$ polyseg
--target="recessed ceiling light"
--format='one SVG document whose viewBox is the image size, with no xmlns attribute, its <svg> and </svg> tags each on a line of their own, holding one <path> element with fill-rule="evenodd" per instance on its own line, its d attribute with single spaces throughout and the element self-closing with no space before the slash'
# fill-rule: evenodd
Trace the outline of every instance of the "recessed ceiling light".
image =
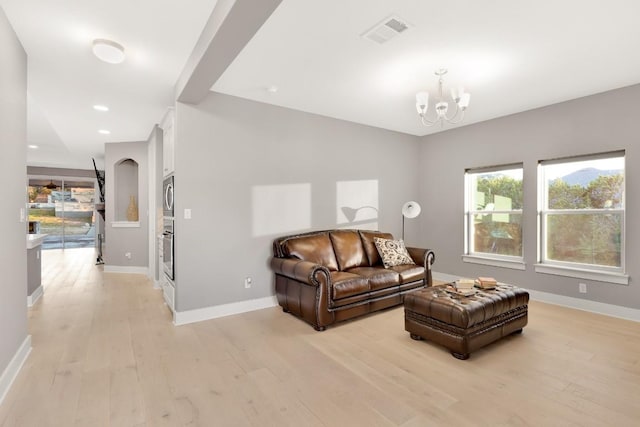
<svg viewBox="0 0 640 427">
<path fill-rule="evenodd" d="M 277 93 L 279 89 L 276 85 L 271 85 L 265 90 L 270 93 Z"/>
<path fill-rule="evenodd" d="M 95 39 L 93 42 L 93 46 L 92 48 L 94 55 L 103 61 L 109 63 L 113 64 L 117 64 L 123 62 L 125 58 L 124 50 L 123 46 L 111 40 L 103 39 Z"/>
<path fill-rule="evenodd" d="M 109 135 L 111 132 L 109 130 L 101 129 L 97 131 L 99 132 L 98 133 L 105 135 Z"/>
<path fill-rule="evenodd" d="M 94 105 L 93 108 L 98 111 L 106 112 L 109 111 L 109 107 L 104 105 Z"/>
<path fill-rule="evenodd" d="M 37 145 L 30 144 L 29 146 L 28 144 L 28 148 L 33 149 L 37 149 L 40 147 Z"/>
</svg>

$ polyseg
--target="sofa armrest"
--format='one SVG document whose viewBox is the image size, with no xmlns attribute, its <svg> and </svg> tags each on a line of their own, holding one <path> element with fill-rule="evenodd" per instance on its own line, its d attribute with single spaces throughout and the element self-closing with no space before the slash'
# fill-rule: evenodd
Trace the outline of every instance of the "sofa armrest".
<svg viewBox="0 0 640 427">
<path fill-rule="evenodd" d="M 433 250 L 429 249 L 406 247 L 407 251 L 416 264 L 421 265 L 425 268 L 426 282 L 426 286 L 432 286 L 432 266 L 435 261 L 435 254 Z"/>
<path fill-rule="evenodd" d="M 275 257 L 271 259 L 270 267 L 275 273 L 306 284 L 314 286 L 319 286 L 321 282 L 328 283 L 330 276 L 330 271 L 324 266 L 307 261 L 289 258 L 277 258 Z M 320 280 L 318 277 L 319 273 L 325 275 L 324 280 Z"/>
</svg>

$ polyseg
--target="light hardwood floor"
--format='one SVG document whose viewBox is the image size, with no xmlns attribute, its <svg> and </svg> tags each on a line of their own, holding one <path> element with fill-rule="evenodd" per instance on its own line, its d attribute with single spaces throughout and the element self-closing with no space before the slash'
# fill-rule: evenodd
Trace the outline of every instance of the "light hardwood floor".
<svg viewBox="0 0 640 427">
<path fill-rule="evenodd" d="M 160 293 L 142 275 L 106 274 L 94 264 L 94 251 L 76 250 L 43 252 L 45 294 L 29 312 L 29 329 L 34 349 L 0 408 L 0 426 L 403 426 L 476 425 L 497 426 L 633 426 L 640 421 L 640 324 L 536 302 L 529 304 L 529 324 L 521 335 L 511 336 L 472 354 L 468 361 L 456 360 L 444 349 L 424 341 L 412 341 L 403 328 L 403 311 L 400 307 L 338 325 L 320 333 L 276 307 L 175 328 Z"/>
</svg>

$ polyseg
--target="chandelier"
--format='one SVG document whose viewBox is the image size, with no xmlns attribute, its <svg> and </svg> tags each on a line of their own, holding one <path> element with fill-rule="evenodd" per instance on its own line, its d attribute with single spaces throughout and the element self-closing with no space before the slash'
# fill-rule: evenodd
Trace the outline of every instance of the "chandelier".
<svg viewBox="0 0 640 427">
<path fill-rule="evenodd" d="M 435 71 L 435 75 L 439 77 L 438 84 L 438 99 L 435 105 L 435 116 L 431 119 L 427 118 L 427 112 L 429 100 L 429 93 L 425 91 L 416 94 L 416 108 L 423 124 L 429 127 L 441 122 L 441 126 L 446 122 L 452 124 L 458 124 L 463 120 L 465 111 L 469 104 L 470 98 L 470 94 L 465 92 L 462 87 L 451 90 L 451 97 L 455 103 L 455 111 L 449 117 L 447 114 L 449 107 L 449 103 L 443 99 L 443 76 L 447 73 L 447 69 L 442 68 Z"/>
</svg>

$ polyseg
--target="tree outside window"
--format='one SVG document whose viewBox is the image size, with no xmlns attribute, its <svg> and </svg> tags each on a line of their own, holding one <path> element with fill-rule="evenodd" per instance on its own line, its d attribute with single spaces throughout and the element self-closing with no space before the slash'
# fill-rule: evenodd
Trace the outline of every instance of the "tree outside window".
<svg viewBox="0 0 640 427">
<path fill-rule="evenodd" d="M 585 269 L 623 270 L 624 248 L 624 153 L 613 153 L 598 156 L 541 162 L 539 168 L 541 183 L 540 187 L 542 205 L 540 210 L 541 236 L 541 262 Z"/>
</svg>

